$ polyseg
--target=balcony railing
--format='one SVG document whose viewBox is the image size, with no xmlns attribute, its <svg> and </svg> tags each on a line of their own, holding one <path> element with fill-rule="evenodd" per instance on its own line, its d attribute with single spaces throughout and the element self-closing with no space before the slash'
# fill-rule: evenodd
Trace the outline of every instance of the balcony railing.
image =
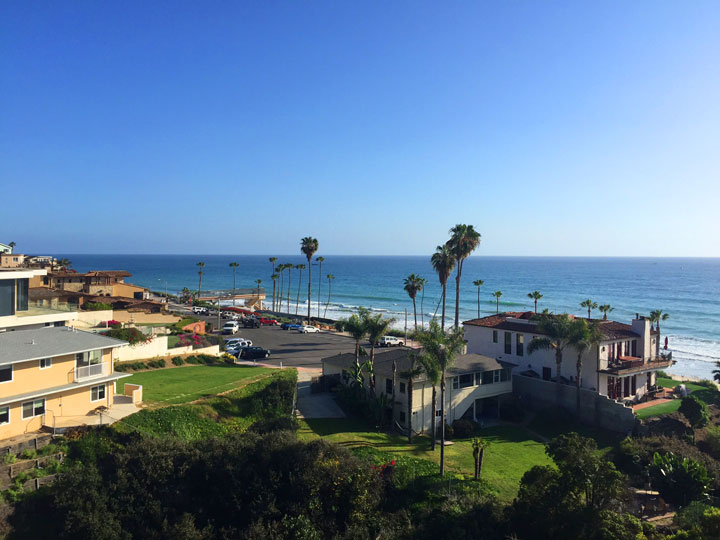
<svg viewBox="0 0 720 540">
<path fill-rule="evenodd" d="M 633 371 L 645 369 L 657 369 L 666 367 L 670 367 L 673 363 L 671 351 L 666 351 L 659 355 L 651 357 L 647 361 L 637 357 L 628 357 L 620 356 L 615 360 L 610 360 L 606 371 L 617 373 L 628 371 Z"/>
<path fill-rule="evenodd" d="M 75 368 L 75 382 L 79 382 L 85 380 L 98 377 L 104 376 L 108 374 L 107 363 L 99 363 Z"/>
<path fill-rule="evenodd" d="M 42 300 L 31 300 L 28 303 L 28 310 L 17 310 L 15 315 L 19 317 L 26 317 L 48 315 L 78 311 L 77 304 L 74 304 L 65 302 Z"/>
</svg>

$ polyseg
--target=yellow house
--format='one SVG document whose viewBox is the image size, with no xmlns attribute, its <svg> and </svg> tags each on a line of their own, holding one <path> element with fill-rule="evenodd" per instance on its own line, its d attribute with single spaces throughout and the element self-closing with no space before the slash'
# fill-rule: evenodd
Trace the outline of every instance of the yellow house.
<svg viewBox="0 0 720 540">
<path fill-rule="evenodd" d="M 127 375 L 113 372 L 112 352 L 115 347 L 124 346 L 125 342 L 89 332 L 79 331 L 66 324 L 78 316 L 63 305 L 34 304 L 28 300 L 28 280 L 46 270 L 0 270 L 0 440 L 47 428 L 83 423 L 78 419 L 90 415 L 100 407 L 112 406 L 114 381 Z"/>
</svg>

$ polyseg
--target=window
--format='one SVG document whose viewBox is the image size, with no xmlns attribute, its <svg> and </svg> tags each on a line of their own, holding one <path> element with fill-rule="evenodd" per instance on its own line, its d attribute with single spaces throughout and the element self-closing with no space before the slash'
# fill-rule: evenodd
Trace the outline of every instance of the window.
<svg viewBox="0 0 720 540">
<path fill-rule="evenodd" d="M 9 424 L 10 420 L 10 408 L 7 406 L 3 407 L 0 407 L 0 425 L 2 425 Z"/>
<path fill-rule="evenodd" d="M 91 388 L 91 401 L 95 401 L 104 400 L 106 396 L 106 385 L 100 385 Z"/>
<path fill-rule="evenodd" d="M 546 381 L 552 380 L 551 379 L 551 369 L 547 367 L 543 367 L 542 370 L 542 379 Z"/>
<path fill-rule="evenodd" d="M 14 366 L 10 365 L 8 366 L 0 367 L 0 382 L 9 382 L 13 380 L 13 367 Z"/>
<path fill-rule="evenodd" d="M 7 316 L 15 314 L 15 280 L 0 280 L 0 316 Z"/>
<path fill-rule="evenodd" d="M 454 389 L 458 389 L 459 387 L 459 377 L 453 377 L 452 388 Z"/>
<path fill-rule="evenodd" d="M 516 355 L 519 356 L 523 356 L 524 354 L 524 334 L 518 334 L 520 333 L 516 334 Z"/>
<path fill-rule="evenodd" d="M 392 379 L 386 378 L 386 394 L 389 395 L 393 393 L 393 383 Z"/>
<path fill-rule="evenodd" d="M 28 295 L 29 279 L 18 279 L 17 282 L 17 311 L 28 311 Z"/>
<path fill-rule="evenodd" d="M 482 373 L 482 383 L 485 384 L 492 384 L 494 379 L 493 371 L 487 371 Z"/>
<path fill-rule="evenodd" d="M 503 370 L 497 370 L 493 371 L 493 382 L 495 383 L 499 383 L 501 379 L 501 371 Z"/>
<path fill-rule="evenodd" d="M 399 416 L 399 423 L 404 426 L 406 418 L 406 413 L 402 411 L 400 411 Z"/>
<path fill-rule="evenodd" d="M 41 415 L 45 413 L 45 398 L 27 402 L 22 404 L 22 418 L 25 419 L 30 418 Z"/>
<path fill-rule="evenodd" d="M 493 330 L 493 343 L 498 343 L 498 332 L 497 330 Z"/>
<path fill-rule="evenodd" d="M 406 387 L 405 383 L 401 382 L 400 383 L 400 393 L 404 394 L 406 391 Z"/>
<path fill-rule="evenodd" d="M 102 359 L 102 350 L 95 350 L 84 353 L 76 353 L 76 363 L 77 367 L 82 367 L 101 363 Z"/>
<path fill-rule="evenodd" d="M 52 359 L 50 358 L 39 359 L 39 368 L 42 369 L 46 369 L 52 366 Z"/>
<path fill-rule="evenodd" d="M 511 354 L 512 350 L 512 333 L 508 332 L 504 332 L 504 348 L 505 354 Z"/>
<path fill-rule="evenodd" d="M 476 372 L 475 375 L 475 385 L 478 386 L 482 384 L 482 372 Z"/>
<path fill-rule="evenodd" d="M 511 375 L 511 368 L 506 368 L 502 370 L 501 371 L 501 381 L 504 382 L 509 380 Z"/>
<path fill-rule="evenodd" d="M 464 374 L 457 377 L 458 381 L 458 388 L 465 388 L 470 387 L 474 385 L 474 373 Z"/>
</svg>

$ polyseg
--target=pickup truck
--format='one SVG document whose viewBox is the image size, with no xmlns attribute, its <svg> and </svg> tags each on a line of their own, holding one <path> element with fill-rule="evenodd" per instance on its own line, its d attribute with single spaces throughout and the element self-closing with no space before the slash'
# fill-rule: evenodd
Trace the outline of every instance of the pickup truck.
<svg viewBox="0 0 720 540">
<path fill-rule="evenodd" d="M 243 320 L 243 326 L 246 328 L 259 328 L 261 324 L 260 320 L 256 318 L 252 317 L 248 317 Z"/>
<path fill-rule="evenodd" d="M 392 336 L 384 336 L 380 339 L 379 346 L 380 347 L 404 346 L 404 341 L 398 337 Z"/>
<path fill-rule="evenodd" d="M 222 332 L 224 334 L 233 334 L 239 331 L 239 324 L 235 321 L 229 321 L 223 325 Z"/>
</svg>

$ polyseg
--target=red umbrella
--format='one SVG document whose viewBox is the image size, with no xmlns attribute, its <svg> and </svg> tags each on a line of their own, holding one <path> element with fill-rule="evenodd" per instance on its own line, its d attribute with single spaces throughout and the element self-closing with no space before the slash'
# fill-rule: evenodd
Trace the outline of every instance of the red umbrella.
<svg viewBox="0 0 720 540">
<path fill-rule="evenodd" d="M 665 340 L 664 349 L 667 350 L 668 348 L 668 338 L 666 335 Z"/>
</svg>

